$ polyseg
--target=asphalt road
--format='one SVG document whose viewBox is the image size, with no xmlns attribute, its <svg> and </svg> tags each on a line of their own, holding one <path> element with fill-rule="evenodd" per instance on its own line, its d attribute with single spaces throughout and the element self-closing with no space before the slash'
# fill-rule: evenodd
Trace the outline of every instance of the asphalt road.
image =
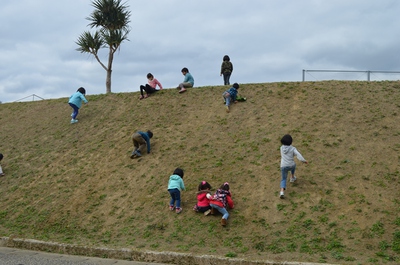
<svg viewBox="0 0 400 265">
<path fill-rule="evenodd" d="M 167 265 L 167 264 L 140 262 L 120 260 L 96 258 L 80 256 L 57 254 L 35 251 L 16 249 L 14 248 L 0 247 L 0 265 L 114 265 L 112 264 L 119 265 Z"/>
</svg>

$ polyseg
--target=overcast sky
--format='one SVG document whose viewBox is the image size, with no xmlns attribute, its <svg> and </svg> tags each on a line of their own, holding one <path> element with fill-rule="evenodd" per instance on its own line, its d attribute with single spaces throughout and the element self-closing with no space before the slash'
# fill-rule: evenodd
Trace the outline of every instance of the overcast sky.
<svg viewBox="0 0 400 265">
<path fill-rule="evenodd" d="M 167 88 L 176 87 L 183 79 L 180 69 L 187 66 L 194 77 L 196 86 L 222 85 L 223 81 L 219 74 L 222 58 L 225 54 L 229 55 L 234 66 L 231 82 L 250 83 L 289 81 L 302 81 L 302 69 L 400 71 L 400 15 L 400 0 L 288 0 L 284 1 L 272 0 L 127 0 L 131 14 L 129 41 L 123 43 L 119 52 L 115 54 L 112 78 L 112 92 L 137 92 L 140 85 L 147 83 L 146 74 L 150 72 Z M 80 34 L 90 29 L 87 18 L 94 9 L 90 0 L 2 0 L 0 12 L 0 102 L 12 102 L 34 94 L 45 99 L 68 97 L 80 86 L 85 87 L 88 95 L 106 93 L 105 82 L 106 72 L 92 56 L 76 51 L 76 41 Z M 372 74 L 371 80 L 385 79 L 392 80 L 400 79 L 400 74 Z M 306 81 L 318 81 L 326 78 L 323 73 L 310 73 L 306 75 Z M 103 49 L 99 55 L 106 64 L 108 49 Z M 340 79 L 342 74 L 329 74 L 328 79 Z M 353 74 L 360 80 L 366 80 L 366 74 Z"/>
</svg>

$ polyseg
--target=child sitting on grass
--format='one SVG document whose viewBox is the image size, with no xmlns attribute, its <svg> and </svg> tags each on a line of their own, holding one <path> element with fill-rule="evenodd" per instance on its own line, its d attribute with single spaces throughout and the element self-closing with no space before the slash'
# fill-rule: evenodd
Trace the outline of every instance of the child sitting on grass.
<svg viewBox="0 0 400 265">
<path fill-rule="evenodd" d="M 211 214 L 214 214 L 214 209 L 218 210 L 223 216 L 222 215 L 221 224 L 222 226 L 226 226 L 229 215 L 227 208 L 228 206 L 231 210 L 232 209 L 234 208 L 234 204 L 231 195 L 229 184 L 230 183 L 226 182 L 225 183 L 221 185 L 219 189 L 218 189 L 210 202 L 211 210 Z"/>
<path fill-rule="evenodd" d="M 201 181 L 198 187 L 197 198 L 197 203 L 194 207 L 193 209 L 194 211 L 204 213 L 204 215 L 208 215 L 211 211 L 210 202 L 209 198 L 211 198 L 210 189 L 211 191 L 211 186 L 208 182 L 204 181 Z"/>
<path fill-rule="evenodd" d="M 148 84 L 140 86 L 140 94 L 141 92 L 140 100 L 146 98 L 150 96 L 150 94 L 157 92 L 158 90 L 156 89 L 157 85 L 159 86 L 159 90 L 162 90 L 163 88 L 160 82 L 150 73 L 147 74 Z M 145 92 L 146 94 L 142 93 Z"/>
</svg>

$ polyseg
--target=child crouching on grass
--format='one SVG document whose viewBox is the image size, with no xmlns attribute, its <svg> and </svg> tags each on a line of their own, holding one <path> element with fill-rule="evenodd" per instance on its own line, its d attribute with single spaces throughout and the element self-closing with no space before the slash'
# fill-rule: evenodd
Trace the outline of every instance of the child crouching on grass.
<svg viewBox="0 0 400 265">
<path fill-rule="evenodd" d="M 227 208 L 228 206 L 231 210 L 232 209 L 234 208 L 234 204 L 231 195 L 229 184 L 228 182 L 223 183 L 219 189 L 218 189 L 210 202 L 211 210 L 211 214 L 214 214 L 214 209 L 218 210 L 223 216 L 222 215 L 221 224 L 222 226 L 226 226 L 229 215 Z"/>
<path fill-rule="evenodd" d="M 210 202 L 209 198 L 211 198 L 210 189 L 211 191 L 211 186 L 208 182 L 204 181 L 203 181 L 199 184 L 198 188 L 197 197 L 197 203 L 194 207 L 193 209 L 194 211 L 204 213 L 204 215 L 208 215 L 211 211 Z"/>
<path fill-rule="evenodd" d="M 172 212 L 175 208 L 178 215 L 182 210 L 181 205 L 181 191 L 186 189 L 185 188 L 183 180 L 184 173 L 182 169 L 178 168 L 176 168 L 173 173 L 170 177 L 168 185 L 168 193 L 169 191 L 171 197 L 170 201 L 169 208 Z M 176 209 L 175 206 L 175 202 L 176 204 Z"/>
<path fill-rule="evenodd" d="M 239 85 L 238 83 L 234 83 L 232 87 L 225 91 L 222 95 L 224 99 L 226 111 L 228 114 L 230 111 L 230 106 L 232 102 L 237 103 L 237 97 L 238 93 Z"/>
</svg>

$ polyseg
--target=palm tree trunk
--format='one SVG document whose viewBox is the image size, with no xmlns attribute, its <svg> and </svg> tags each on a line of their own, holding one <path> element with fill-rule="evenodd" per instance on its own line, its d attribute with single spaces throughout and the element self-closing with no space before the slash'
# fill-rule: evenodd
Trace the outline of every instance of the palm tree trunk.
<svg viewBox="0 0 400 265">
<path fill-rule="evenodd" d="M 110 47 L 108 61 L 107 73 L 106 82 L 106 94 L 111 93 L 111 84 L 112 68 L 113 56 L 114 52 L 112 48 L 113 47 Z"/>
</svg>

